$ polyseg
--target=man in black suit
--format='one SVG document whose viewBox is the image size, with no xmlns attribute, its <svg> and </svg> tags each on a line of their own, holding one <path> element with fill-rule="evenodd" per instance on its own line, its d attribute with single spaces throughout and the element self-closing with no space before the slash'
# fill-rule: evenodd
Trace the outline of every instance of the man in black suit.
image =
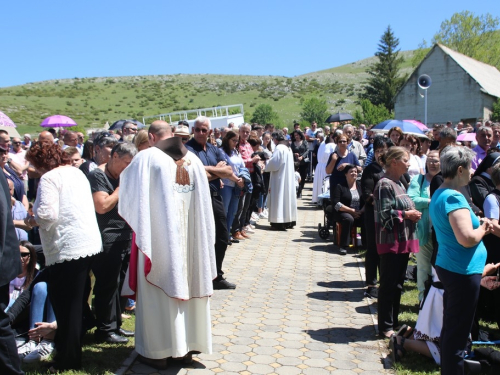
<svg viewBox="0 0 500 375">
<path fill-rule="evenodd" d="M 19 246 L 19 242 L 17 238 L 11 214 L 11 199 L 8 185 L 4 174 L 0 172 L 0 279 L 0 374 L 5 375 L 15 374 L 13 375 L 24 374 L 20 367 L 20 360 L 18 356 L 14 333 L 11 328 L 8 316 L 4 311 L 9 302 L 9 282 L 22 272 Z"/>
</svg>

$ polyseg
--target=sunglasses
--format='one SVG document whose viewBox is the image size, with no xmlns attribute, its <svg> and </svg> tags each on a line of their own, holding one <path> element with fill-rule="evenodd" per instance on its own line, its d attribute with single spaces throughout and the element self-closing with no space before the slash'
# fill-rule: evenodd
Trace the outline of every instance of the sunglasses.
<svg viewBox="0 0 500 375">
<path fill-rule="evenodd" d="M 11 144 L 16 145 L 21 145 L 21 142 L 14 142 Z"/>
<path fill-rule="evenodd" d="M 22 258 L 30 257 L 30 253 L 23 253 L 22 251 L 21 255 L 21 259 Z"/>
<path fill-rule="evenodd" d="M 200 132 L 204 134 L 208 133 L 208 129 L 196 128 L 194 128 L 194 130 L 196 133 L 200 133 Z"/>
<path fill-rule="evenodd" d="M 340 141 L 337 142 L 339 143 L 346 143 L 348 142 L 344 140 L 340 140 Z"/>
<path fill-rule="evenodd" d="M 123 128 L 125 129 L 133 131 L 137 131 L 138 129 L 139 128 L 125 127 L 127 128 Z"/>
</svg>

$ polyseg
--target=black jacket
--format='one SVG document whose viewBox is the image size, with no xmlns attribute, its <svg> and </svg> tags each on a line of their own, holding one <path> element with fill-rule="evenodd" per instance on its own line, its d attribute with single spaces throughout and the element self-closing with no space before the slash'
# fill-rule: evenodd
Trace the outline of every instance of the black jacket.
<svg viewBox="0 0 500 375">
<path fill-rule="evenodd" d="M 19 244 L 12 218 L 11 207 L 11 198 L 9 188 L 4 174 L 0 173 L 0 242 L 0 286 L 6 285 L 18 275 L 22 272 Z"/>
<path fill-rule="evenodd" d="M 344 206 L 351 207 L 352 199 L 351 191 L 350 190 L 346 183 L 341 183 L 336 185 L 331 196 L 332 204 L 333 208 L 339 202 L 343 204 Z M 361 184 L 359 180 L 356 182 L 356 186 L 360 199 L 360 210 L 364 205 L 364 201 L 362 198 Z"/>
<path fill-rule="evenodd" d="M 470 190 L 472 199 L 475 205 L 480 208 L 484 212 L 483 206 L 485 198 L 489 193 L 495 189 L 495 187 L 491 179 L 486 177 L 487 176 L 479 175 L 473 177 L 470 182 L 469 185 Z"/>
<path fill-rule="evenodd" d="M 305 159 L 308 155 L 308 145 L 306 141 L 303 141 L 299 147 L 296 146 L 294 141 L 291 143 L 291 147 L 293 154 L 298 153 L 300 157 L 301 155 L 303 158 L 300 162 L 301 165 L 306 164 Z M 298 163 L 298 158 L 294 156 L 294 161 Z"/>
</svg>

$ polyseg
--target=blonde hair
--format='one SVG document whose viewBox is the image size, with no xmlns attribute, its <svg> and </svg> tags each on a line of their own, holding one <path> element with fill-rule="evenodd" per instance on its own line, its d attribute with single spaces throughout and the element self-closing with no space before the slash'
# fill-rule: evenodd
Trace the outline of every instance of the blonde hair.
<svg viewBox="0 0 500 375">
<path fill-rule="evenodd" d="M 133 142 L 137 149 L 139 149 L 139 146 L 144 143 L 149 142 L 148 137 L 148 133 L 146 130 L 142 129 L 136 133 L 136 134 L 133 140 Z"/>
<path fill-rule="evenodd" d="M 410 153 L 406 148 L 398 146 L 392 146 L 394 147 L 390 147 L 386 154 L 381 156 L 380 159 L 387 169 L 390 166 L 394 160 L 398 160 L 405 156 L 407 156 L 408 157 Z"/>
</svg>

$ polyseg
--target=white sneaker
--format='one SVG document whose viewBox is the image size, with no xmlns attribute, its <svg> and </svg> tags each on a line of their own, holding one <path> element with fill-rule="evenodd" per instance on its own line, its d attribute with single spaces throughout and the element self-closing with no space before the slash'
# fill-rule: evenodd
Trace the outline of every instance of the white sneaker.
<svg viewBox="0 0 500 375">
<path fill-rule="evenodd" d="M 244 228 L 245 232 L 252 234 L 256 233 L 255 232 L 255 230 L 251 227 L 253 226 L 249 225 Z"/>
<path fill-rule="evenodd" d="M 264 211 L 259 214 L 259 218 L 263 219 L 267 219 L 268 217 L 268 216 Z"/>
<path fill-rule="evenodd" d="M 258 221 L 259 219 L 259 215 L 257 213 L 253 212 L 251 215 L 251 219 L 255 220 L 253 221 Z"/>
<path fill-rule="evenodd" d="M 18 354 L 21 359 L 25 357 L 33 351 L 37 346 L 36 342 L 32 340 L 29 340 L 29 341 L 22 345 L 23 346 L 18 347 Z"/>
<path fill-rule="evenodd" d="M 23 362 L 26 363 L 33 363 L 38 362 L 42 360 L 48 359 L 50 355 L 54 352 L 55 346 L 53 341 L 46 340 L 42 340 L 31 353 L 24 357 Z"/>
</svg>

